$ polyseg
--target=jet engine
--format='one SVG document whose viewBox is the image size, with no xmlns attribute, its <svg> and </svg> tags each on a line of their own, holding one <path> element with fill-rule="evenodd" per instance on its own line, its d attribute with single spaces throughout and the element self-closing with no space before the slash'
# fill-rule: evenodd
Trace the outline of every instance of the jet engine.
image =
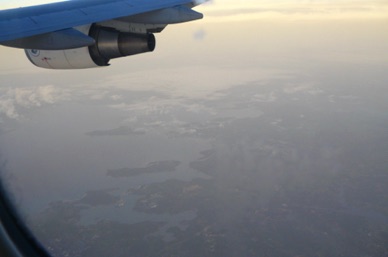
<svg viewBox="0 0 388 257">
<path fill-rule="evenodd" d="M 79 48 L 62 50 L 44 50 L 26 49 L 25 51 L 28 58 L 33 64 L 39 67 L 51 69 L 77 69 L 90 68 L 102 66 L 108 66 L 111 59 L 123 57 L 148 52 L 152 52 L 155 48 L 156 43 L 154 35 L 150 33 L 139 34 L 135 33 L 121 32 L 113 28 L 104 27 L 96 25 L 93 25 L 86 28 L 81 28 L 79 29 L 90 37 L 94 39 L 95 43 L 89 46 Z"/>
</svg>

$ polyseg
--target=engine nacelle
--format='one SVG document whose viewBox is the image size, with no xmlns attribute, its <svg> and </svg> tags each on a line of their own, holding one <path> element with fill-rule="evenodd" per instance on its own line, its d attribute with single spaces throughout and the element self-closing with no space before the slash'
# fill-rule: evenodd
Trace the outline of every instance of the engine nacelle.
<svg viewBox="0 0 388 257">
<path fill-rule="evenodd" d="M 155 48 L 156 43 L 154 35 L 150 33 L 144 34 L 138 34 L 121 32 L 114 29 L 95 25 L 92 25 L 85 34 L 87 34 L 95 40 L 95 44 L 91 46 L 79 48 L 63 50 L 44 50 L 26 49 L 25 51 L 28 58 L 33 64 L 39 67 L 51 69 L 80 69 L 97 67 L 102 66 L 108 66 L 111 59 L 148 52 L 152 52 Z"/>
</svg>

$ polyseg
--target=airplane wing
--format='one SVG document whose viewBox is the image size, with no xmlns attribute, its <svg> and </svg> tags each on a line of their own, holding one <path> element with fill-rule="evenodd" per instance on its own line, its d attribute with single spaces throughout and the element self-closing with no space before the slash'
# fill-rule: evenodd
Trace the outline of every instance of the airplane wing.
<svg viewBox="0 0 388 257">
<path fill-rule="evenodd" d="M 0 44 L 12 47 L 30 49 L 36 49 L 27 55 L 32 62 L 38 52 L 35 50 L 45 50 L 47 54 L 53 54 L 49 50 L 65 50 L 95 45 L 97 48 L 90 51 L 100 55 L 104 51 L 98 48 L 98 41 L 105 41 L 113 36 L 109 34 L 113 28 L 116 32 L 128 33 L 124 35 L 116 34 L 121 38 L 128 38 L 122 45 L 135 44 L 135 48 L 140 45 L 132 42 L 148 42 L 148 50 L 153 51 L 153 36 L 149 32 L 159 32 L 169 24 L 190 21 L 203 18 L 202 14 L 191 9 L 204 1 L 199 0 L 73 0 L 61 2 L 6 10 L 0 11 Z M 101 60 L 122 57 L 115 54 L 100 58 L 98 65 L 102 63 L 107 66 L 107 60 Z M 141 52 L 137 51 L 118 49 L 117 51 L 123 56 Z M 54 58 L 46 56 L 45 63 Z M 129 33 L 136 34 L 132 37 Z M 86 30 L 83 26 L 89 26 Z M 42 66 L 34 62 L 35 65 Z"/>
<path fill-rule="evenodd" d="M 0 42 L 61 30 L 82 25 L 114 19 L 158 10 L 191 4 L 195 2 L 188 0 L 73 0 L 69 1 L 48 4 L 0 11 Z"/>
</svg>

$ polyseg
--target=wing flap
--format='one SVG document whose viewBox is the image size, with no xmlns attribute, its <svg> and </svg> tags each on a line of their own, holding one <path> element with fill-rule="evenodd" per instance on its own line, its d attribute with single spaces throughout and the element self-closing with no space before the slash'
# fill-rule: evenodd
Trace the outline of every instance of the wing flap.
<svg viewBox="0 0 388 257">
<path fill-rule="evenodd" d="M 18 39 L 65 29 L 92 23 L 105 21 L 163 9 L 177 6 L 190 5 L 194 5 L 193 0 L 76 0 L 71 1 L 55 3 L 38 6 L 29 7 L 0 11 L 0 42 Z"/>
</svg>

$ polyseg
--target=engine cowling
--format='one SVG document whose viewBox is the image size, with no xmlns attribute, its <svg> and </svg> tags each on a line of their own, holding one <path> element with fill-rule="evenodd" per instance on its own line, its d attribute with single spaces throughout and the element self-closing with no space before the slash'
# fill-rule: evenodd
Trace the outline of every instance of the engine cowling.
<svg viewBox="0 0 388 257">
<path fill-rule="evenodd" d="M 78 69 L 91 68 L 103 66 L 108 66 L 111 59 L 123 57 L 148 52 L 152 52 L 155 48 L 156 43 L 154 35 L 152 33 L 140 34 L 121 32 L 111 28 L 103 27 L 96 25 L 89 26 L 91 27 L 80 29 L 95 40 L 95 44 L 91 46 L 79 48 L 63 50 L 44 50 L 26 49 L 25 51 L 28 58 L 33 64 L 39 67 L 51 69 Z"/>
</svg>

